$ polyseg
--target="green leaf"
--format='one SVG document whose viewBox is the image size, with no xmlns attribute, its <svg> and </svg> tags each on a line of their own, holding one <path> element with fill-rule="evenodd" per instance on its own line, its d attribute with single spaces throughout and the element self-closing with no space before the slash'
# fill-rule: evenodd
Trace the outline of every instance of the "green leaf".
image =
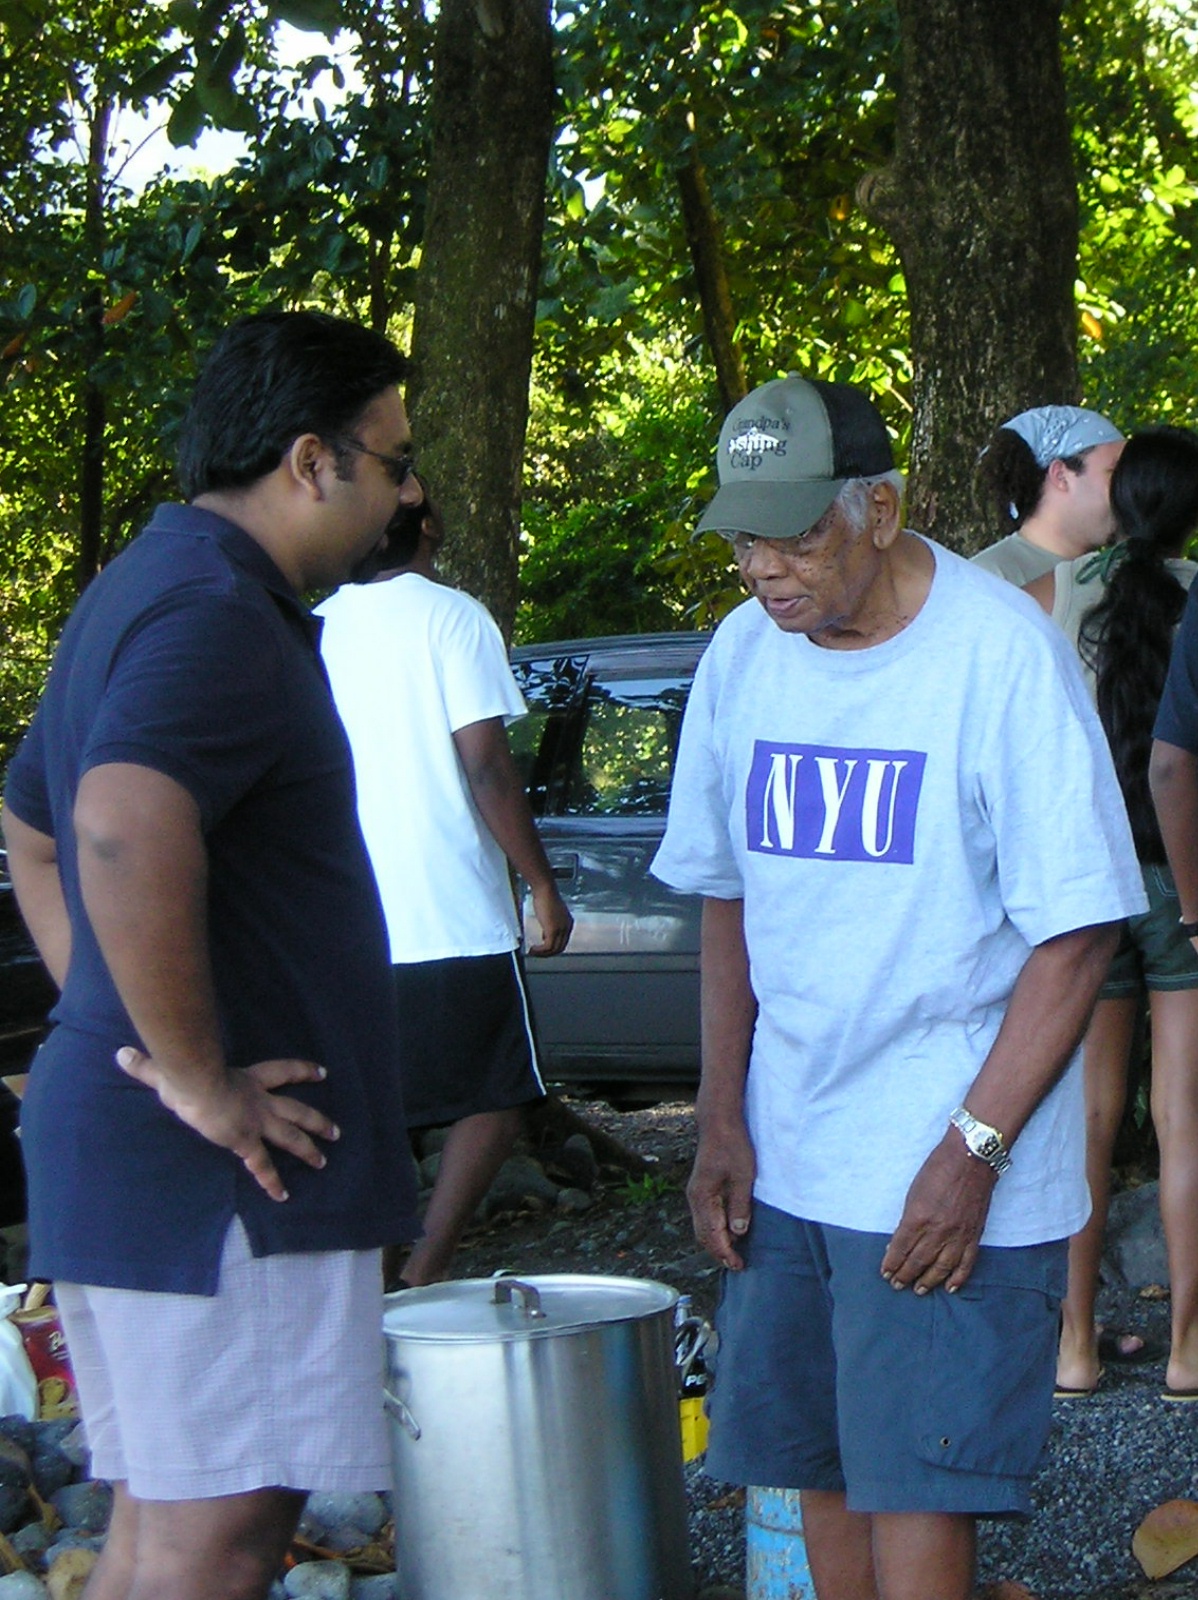
<svg viewBox="0 0 1198 1600">
<path fill-rule="evenodd" d="M 205 122 L 205 110 L 199 94 L 194 86 L 186 90 L 174 107 L 167 126 L 168 138 L 175 147 L 193 146 Z"/>
<path fill-rule="evenodd" d="M 165 55 L 131 82 L 126 91 L 126 97 L 129 102 L 136 105 L 152 99 L 160 98 L 175 78 L 187 65 L 190 59 L 190 53 L 184 46 Z"/>
<path fill-rule="evenodd" d="M 21 288 L 16 298 L 16 305 L 19 316 L 24 320 L 28 320 L 36 306 L 38 296 L 36 286 L 28 283 Z"/>
<path fill-rule="evenodd" d="M 273 0 L 268 9 L 271 16 L 305 32 L 317 32 L 330 35 L 336 32 L 346 21 L 340 0 Z"/>
<path fill-rule="evenodd" d="M 246 47 L 246 33 L 243 24 L 238 19 L 230 29 L 228 34 L 219 47 L 206 72 L 206 76 L 231 80 L 243 61 Z"/>
</svg>

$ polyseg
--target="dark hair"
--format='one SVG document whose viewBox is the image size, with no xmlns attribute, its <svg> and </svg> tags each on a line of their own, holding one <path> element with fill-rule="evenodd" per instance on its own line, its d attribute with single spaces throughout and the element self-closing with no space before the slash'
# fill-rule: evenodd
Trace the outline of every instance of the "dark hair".
<svg viewBox="0 0 1198 1600">
<path fill-rule="evenodd" d="M 406 375 L 406 359 L 387 339 L 356 323 L 315 311 L 264 313 L 237 321 L 219 338 L 203 367 L 181 433 L 176 470 L 181 488 L 188 501 L 206 492 L 247 487 L 275 469 L 297 436 L 310 432 L 328 441 L 351 431 L 371 401 Z"/>
<path fill-rule="evenodd" d="M 1122 540 L 1102 598 L 1084 614 L 1079 631 L 1079 652 L 1096 674 L 1098 712 L 1110 744 L 1140 860 L 1163 864 L 1165 853 L 1148 786 L 1148 769 L 1153 727 L 1169 664 L 1174 633 L 1186 600 L 1186 590 L 1163 563 L 1180 552 L 1198 527 L 1198 434 L 1187 429 L 1164 426 L 1139 432 L 1128 440 L 1111 479 L 1111 505 Z"/>
<path fill-rule="evenodd" d="M 429 497 L 426 484 L 419 478 L 425 497 L 416 504 L 402 504 L 397 507 L 384 533 L 385 543 L 379 551 L 373 552 L 355 567 L 351 580 L 357 583 L 369 583 L 380 574 L 405 567 L 415 558 L 426 523 L 431 524 L 434 537 L 440 540 L 444 535 L 444 523 L 439 509 Z"/>
<path fill-rule="evenodd" d="M 1021 435 L 1004 425 L 996 430 L 979 460 L 977 474 L 981 490 L 993 506 L 1004 534 L 1018 530 L 1035 511 L 1041 499 L 1048 468 L 1039 466 L 1031 449 Z M 1060 458 L 1073 473 L 1081 473 L 1092 446 L 1075 454 Z"/>
</svg>

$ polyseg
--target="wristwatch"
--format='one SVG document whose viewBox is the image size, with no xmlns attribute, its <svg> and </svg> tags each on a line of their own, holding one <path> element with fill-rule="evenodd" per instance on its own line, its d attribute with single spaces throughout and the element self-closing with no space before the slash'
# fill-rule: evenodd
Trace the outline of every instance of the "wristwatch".
<svg viewBox="0 0 1198 1600">
<path fill-rule="evenodd" d="M 1198 921 L 1186 921 L 1183 917 L 1179 917 L 1179 926 L 1184 937 L 1192 939 L 1198 936 Z"/>
<path fill-rule="evenodd" d="M 1011 1158 L 1000 1132 L 995 1128 L 976 1119 L 962 1107 L 958 1107 L 950 1115 L 949 1121 L 961 1134 L 970 1153 L 986 1163 L 1000 1177 L 1011 1165 Z"/>
</svg>

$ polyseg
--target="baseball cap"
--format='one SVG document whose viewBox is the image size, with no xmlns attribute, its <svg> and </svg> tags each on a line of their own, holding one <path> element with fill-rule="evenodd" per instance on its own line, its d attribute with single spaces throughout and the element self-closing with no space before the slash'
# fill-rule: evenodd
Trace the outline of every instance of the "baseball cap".
<svg viewBox="0 0 1198 1600">
<path fill-rule="evenodd" d="M 699 519 L 695 533 L 713 530 L 729 535 L 739 532 L 767 538 L 799 537 L 823 515 L 848 480 L 885 474 L 895 467 L 889 437 L 882 418 L 866 395 L 850 385 L 807 379 L 793 373 L 758 387 L 731 409 L 721 429 L 717 460 L 720 488 Z"/>
<path fill-rule="evenodd" d="M 1038 466 L 1045 469 L 1053 460 L 1075 456 L 1099 445 L 1122 442 L 1125 436 L 1102 414 L 1085 408 L 1063 405 L 1051 405 L 1028 409 L 1001 425 L 1004 429 L 1015 432 L 1028 446 Z"/>
</svg>

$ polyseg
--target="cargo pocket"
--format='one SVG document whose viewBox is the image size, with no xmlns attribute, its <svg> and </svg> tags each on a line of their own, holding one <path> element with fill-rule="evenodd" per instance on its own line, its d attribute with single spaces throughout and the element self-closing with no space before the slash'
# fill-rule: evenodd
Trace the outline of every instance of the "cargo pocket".
<svg viewBox="0 0 1198 1600">
<path fill-rule="evenodd" d="M 916 1432 L 917 1452 L 923 1461 L 954 1471 L 1009 1477 L 1028 1477 L 1036 1467 L 1050 1428 L 1060 1298 L 1043 1287 L 1004 1285 L 988 1294 L 971 1280 L 956 1294 L 935 1291 L 929 1360 L 916 1381 L 919 1391 L 921 1428 Z"/>
</svg>

